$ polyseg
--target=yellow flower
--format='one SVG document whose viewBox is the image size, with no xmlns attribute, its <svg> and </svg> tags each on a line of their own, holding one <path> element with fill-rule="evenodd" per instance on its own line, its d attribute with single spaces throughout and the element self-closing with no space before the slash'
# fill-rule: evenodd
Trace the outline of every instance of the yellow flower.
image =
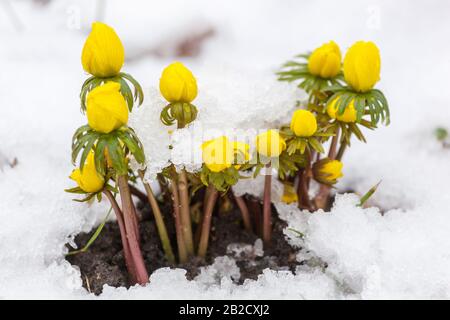
<svg viewBox="0 0 450 320">
<path fill-rule="evenodd" d="M 247 144 L 242 142 L 236 141 L 233 143 L 233 147 L 237 163 L 237 164 L 233 166 L 238 170 L 242 167 L 240 166 L 250 159 L 250 152 L 249 154 L 250 146 Z"/>
<path fill-rule="evenodd" d="M 317 130 L 317 122 L 316 118 L 312 112 L 305 110 L 296 110 L 293 115 L 290 126 L 291 130 L 295 133 L 296 136 L 303 137 L 309 137 L 315 134 Z"/>
<path fill-rule="evenodd" d="M 354 99 L 352 99 L 348 105 L 346 107 L 342 115 L 337 114 L 338 109 L 337 108 L 336 101 L 337 103 L 338 98 L 336 98 L 332 101 L 331 101 L 327 108 L 327 112 L 330 117 L 330 118 L 339 120 L 340 121 L 347 123 L 351 123 L 355 122 L 357 118 L 357 114 L 356 110 L 354 106 Z"/>
<path fill-rule="evenodd" d="M 203 161 L 210 171 L 215 172 L 220 172 L 230 167 L 234 159 L 234 153 L 233 146 L 225 136 L 223 136 L 204 142 L 201 147 L 202 149 L 202 157 Z"/>
<path fill-rule="evenodd" d="M 372 89 L 379 80 L 380 78 L 380 55 L 378 47 L 372 42 L 357 41 L 347 52 L 344 60 L 343 69 L 345 81 L 357 92 L 366 92 Z"/>
<path fill-rule="evenodd" d="M 103 177 L 97 172 L 95 165 L 94 156 L 94 152 L 91 151 L 88 156 L 83 168 L 83 170 L 77 169 L 73 170 L 70 176 L 71 179 L 75 181 L 82 190 L 89 193 L 93 193 L 102 190 L 105 182 Z"/>
<path fill-rule="evenodd" d="M 343 163 L 337 160 L 330 160 L 324 164 L 320 170 L 320 172 L 327 175 L 327 179 L 331 181 L 335 180 L 339 178 L 343 177 L 342 171 L 343 165 Z"/>
<path fill-rule="evenodd" d="M 125 125 L 128 121 L 128 108 L 125 100 L 120 91 L 120 85 L 115 82 L 108 82 L 105 84 L 97 87 L 90 92 L 87 98 L 87 117 L 89 126 L 96 131 L 103 133 L 108 133 Z"/>
<path fill-rule="evenodd" d="M 313 164 L 313 169 L 314 179 L 323 184 L 331 185 L 337 182 L 337 179 L 342 177 L 343 175 L 342 173 L 343 163 L 337 160 L 332 160 L 328 158 L 325 158 Z"/>
<path fill-rule="evenodd" d="M 120 39 L 112 28 L 105 24 L 100 22 L 96 22 L 92 24 L 92 30 L 85 43 L 82 52 L 82 64 L 85 71 L 97 77 L 103 78 L 117 75 L 120 71 L 124 63 L 124 56 L 125 58 L 124 48 Z"/>
<path fill-rule="evenodd" d="M 187 68 L 180 62 L 174 62 L 165 68 L 162 73 L 160 80 L 160 90 L 165 99 L 171 103 L 176 102 L 181 102 L 190 103 L 196 98 L 197 94 L 197 84 L 196 80 L 191 71 Z"/>
<path fill-rule="evenodd" d="M 296 202 L 298 202 L 298 196 L 295 189 L 291 184 L 285 183 L 284 184 L 284 190 L 283 195 L 281 200 L 285 203 L 288 204 Z"/>
<path fill-rule="evenodd" d="M 318 76 L 322 78 L 332 78 L 336 76 L 340 71 L 341 67 L 341 54 L 339 46 L 333 41 L 329 41 L 331 42 L 324 44 L 320 47 L 314 50 L 310 56 L 308 62 L 308 67 L 311 74 Z"/>
<path fill-rule="evenodd" d="M 286 143 L 285 141 L 276 130 L 269 130 L 265 132 L 260 134 L 256 138 L 256 148 L 258 153 L 264 156 L 269 157 L 278 157 L 286 148 Z"/>
</svg>

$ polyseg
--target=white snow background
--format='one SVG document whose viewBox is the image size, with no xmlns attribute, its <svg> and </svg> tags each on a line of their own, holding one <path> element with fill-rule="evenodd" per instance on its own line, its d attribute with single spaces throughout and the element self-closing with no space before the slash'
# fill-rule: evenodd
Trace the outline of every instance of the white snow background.
<svg viewBox="0 0 450 320">
<path fill-rule="evenodd" d="M 392 124 L 367 134 L 368 145 L 355 141 L 344 159 L 344 177 L 338 186 L 339 191 L 352 189 L 361 194 L 382 179 L 382 183 L 371 201 L 386 210 L 382 216 L 377 208 L 362 209 L 355 206 L 359 198 L 352 194 L 339 196 L 331 213 L 303 214 L 291 206 L 277 204 L 280 214 L 291 226 L 305 234 L 305 240 L 296 239 L 288 230 L 293 245 L 304 246 L 297 258 L 308 262 L 294 274 L 266 270 L 259 279 L 237 287 L 231 279 L 236 272 L 232 260 L 222 259 L 193 281 L 187 281 L 182 270 L 161 269 L 151 274 L 151 283 L 144 287 L 118 288 L 106 287 L 100 298 L 126 299 L 209 298 L 353 299 L 450 298 L 450 165 L 450 151 L 442 148 L 432 134 L 436 125 L 450 126 L 450 96 L 448 88 L 450 76 L 450 5 L 446 0 L 420 1 L 296 1 L 292 0 L 210 1 L 179 1 L 108 0 L 103 20 L 112 25 L 124 42 L 127 57 L 135 57 L 125 63 L 124 71 L 132 73 L 146 89 L 146 101 L 131 119 L 145 144 L 147 154 L 155 170 L 164 165 L 164 155 L 155 155 L 154 144 L 164 144 L 164 136 L 152 136 L 158 129 L 159 107 L 154 93 L 162 68 L 174 59 L 170 54 L 175 42 L 194 31 L 214 28 L 215 34 L 204 45 L 198 58 L 182 59 L 197 75 L 199 84 L 199 124 L 227 127 L 242 126 L 267 127 L 286 116 L 300 92 L 277 82 L 273 74 L 282 63 L 296 54 L 310 50 L 331 39 L 339 43 L 343 52 L 354 42 L 361 39 L 375 41 L 382 53 L 382 78 L 378 85 L 390 102 Z M 20 24 L 15 28 L 5 6 L 0 7 L 0 160 L 18 158 L 18 166 L 0 165 L 0 298 L 96 298 L 81 287 L 80 272 L 64 260 L 65 243 L 78 232 L 90 230 L 107 212 L 107 204 L 88 206 L 70 201 L 73 197 L 62 190 L 74 184 L 67 178 L 72 169 L 70 158 L 70 139 L 75 129 L 87 121 L 79 110 L 79 91 L 85 76 L 80 63 L 81 49 L 96 10 L 94 1 L 57 0 L 45 7 L 27 0 L 10 1 Z M 160 57 L 146 53 L 162 46 L 168 53 Z"/>
</svg>

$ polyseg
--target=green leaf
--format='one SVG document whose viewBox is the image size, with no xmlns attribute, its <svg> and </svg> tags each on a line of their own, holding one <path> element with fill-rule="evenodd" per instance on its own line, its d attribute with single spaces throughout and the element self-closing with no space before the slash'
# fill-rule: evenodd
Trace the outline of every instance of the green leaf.
<svg viewBox="0 0 450 320">
<path fill-rule="evenodd" d="M 95 148 L 95 156 L 94 154 L 95 164 L 97 172 L 104 176 L 106 173 L 105 167 L 106 167 L 105 150 L 107 143 L 107 139 L 103 138 L 105 137 L 100 137 Z"/>
<path fill-rule="evenodd" d="M 376 185 L 371 188 L 368 192 L 361 197 L 360 201 L 361 202 L 357 205 L 362 207 L 366 202 L 376 191 L 381 182 L 380 180 Z"/>
<path fill-rule="evenodd" d="M 126 164 L 125 161 L 125 156 L 121 147 L 116 137 L 112 135 L 107 138 L 107 142 L 108 152 L 112 162 L 113 167 L 119 175 L 124 175 L 128 173 L 128 169 Z"/>
<path fill-rule="evenodd" d="M 98 135 L 92 135 L 90 140 L 88 140 L 88 141 L 84 148 L 82 155 L 80 159 L 80 163 L 79 164 L 80 170 L 82 170 L 84 166 L 88 155 L 95 143 L 97 139 Z"/>
<path fill-rule="evenodd" d="M 319 142 L 315 139 L 314 138 L 310 138 L 309 140 L 309 144 L 311 145 L 313 149 L 320 153 L 324 153 L 325 151 L 321 143 Z"/>
<path fill-rule="evenodd" d="M 98 237 L 103 229 L 107 221 L 112 210 L 112 207 L 110 207 L 109 211 L 108 211 L 106 216 L 100 225 L 99 225 L 94 233 L 88 241 L 84 247 L 78 250 L 72 251 L 66 254 L 66 256 L 69 256 L 81 253 L 86 252 L 89 248 L 95 241 Z"/>
</svg>

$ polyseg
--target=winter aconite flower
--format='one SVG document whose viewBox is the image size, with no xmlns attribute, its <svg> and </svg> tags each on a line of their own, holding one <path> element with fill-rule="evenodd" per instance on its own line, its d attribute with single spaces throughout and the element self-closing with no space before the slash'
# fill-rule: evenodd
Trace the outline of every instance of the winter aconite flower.
<svg viewBox="0 0 450 320">
<path fill-rule="evenodd" d="M 160 89 L 161 93 L 168 102 L 172 103 L 177 102 L 181 102 L 190 103 L 196 98 L 197 94 L 197 84 L 196 80 L 191 71 L 187 68 L 180 62 L 174 62 L 165 68 L 162 73 L 160 80 Z"/>
<path fill-rule="evenodd" d="M 126 102 L 120 91 L 120 85 L 115 82 L 107 82 L 107 83 L 96 88 L 89 93 L 87 100 L 87 117 L 89 126 L 96 131 L 103 133 L 108 133 L 125 125 L 128 121 L 128 110 Z"/>
<path fill-rule="evenodd" d="M 116 76 L 119 73 L 124 63 L 124 56 L 125 58 L 124 48 L 120 39 L 112 28 L 105 24 L 100 22 L 95 22 L 92 26 L 92 30 L 84 45 L 82 53 L 82 64 L 85 71 L 97 77 L 103 78 Z"/>
<path fill-rule="evenodd" d="M 347 123 L 353 123 L 356 121 L 357 117 L 357 112 L 354 106 L 354 99 L 352 99 L 348 105 L 346 107 L 343 113 L 341 114 L 337 114 L 338 108 L 336 104 L 338 99 L 336 98 L 328 104 L 327 111 L 327 112 L 330 117 L 330 118 L 339 120 L 339 121 Z"/>
<path fill-rule="evenodd" d="M 310 56 L 308 62 L 308 68 L 311 74 L 318 76 L 322 78 L 333 78 L 340 72 L 341 68 L 341 53 L 338 45 L 334 41 L 330 41 L 329 43 L 324 44 L 320 47 L 314 50 Z"/>
<path fill-rule="evenodd" d="M 94 156 L 94 152 L 91 151 L 87 157 L 87 159 L 84 165 L 82 171 L 78 168 L 71 173 L 70 178 L 75 181 L 82 190 L 88 193 L 93 193 L 102 190 L 105 182 L 103 177 L 97 172 L 95 165 Z"/>
<path fill-rule="evenodd" d="M 343 69 L 345 81 L 357 92 L 366 92 L 372 89 L 379 80 L 380 78 L 380 64 L 381 66 L 379 48 L 372 42 L 357 41 L 347 52 L 344 60 Z"/>
<path fill-rule="evenodd" d="M 294 112 L 291 122 L 290 127 L 296 136 L 301 137 L 309 137 L 315 134 L 317 130 L 317 122 L 316 118 L 312 112 L 305 110 L 300 109 Z"/>
<path fill-rule="evenodd" d="M 333 160 L 326 158 L 315 163 L 313 167 L 314 178 L 321 183 L 330 185 L 336 183 L 338 179 L 344 175 L 342 173 L 343 163 L 337 160 Z"/>
<path fill-rule="evenodd" d="M 234 155 L 233 143 L 232 145 L 226 136 L 222 136 L 215 139 L 204 142 L 201 147 L 202 149 L 202 157 L 203 161 L 208 169 L 213 172 L 220 172 L 232 166 Z"/>
<path fill-rule="evenodd" d="M 282 197 L 282 202 L 289 204 L 296 202 L 298 202 L 298 196 L 296 191 L 293 185 L 286 183 L 284 183 L 284 189 Z"/>
<path fill-rule="evenodd" d="M 285 141 L 276 130 L 269 130 L 265 132 L 260 134 L 256 138 L 256 148 L 258 153 L 264 156 L 269 157 L 278 157 L 286 148 L 286 143 Z"/>
</svg>

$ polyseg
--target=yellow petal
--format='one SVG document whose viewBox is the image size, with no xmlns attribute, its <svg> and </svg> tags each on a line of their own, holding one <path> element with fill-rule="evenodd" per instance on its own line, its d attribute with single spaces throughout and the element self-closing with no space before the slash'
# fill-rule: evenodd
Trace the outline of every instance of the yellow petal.
<svg viewBox="0 0 450 320">
<path fill-rule="evenodd" d="M 120 85 L 115 82 L 107 82 L 107 83 L 96 88 L 90 92 L 87 98 L 87 117 L 89 126 L 96 131 L 104 133 L 108 133 L 121 127 L 128 122 L 128 108 L 125 100 L 120 91 Z"/>
<path fill-rule="evenodd" d="M 84 45 L 82 53 L 82 64 L 85 71 L 97 77 L 105 78 L 114 76 L 118 74 L 123 66 L 125 54 L 124 52 L 124 48 L 120 39 L 112 28 L 105 24 L 100 22 L 95 22 L 92 26 L 92 30 Z"/>
<path fill-rule="evenodd" d="M 365 92 L 370 91 L 379 80 L 380 76 L 381 61 L 378 47 L 372 42 L 358 41 L 348 50 L 344 59 L 344 63 L 343 68 L 345 81 L 355 90 L 359 92 Z"/>
<path fill-rule="evenodd" d="M 336 76 L 340 71 L 341 67 L 341 53 L 338 45 L 334 41 L 330 41 L 329 43 L 324 44 L 320 47 L 314 50 L 310 56 L 308 62 L 308 67 L 311 74 L 318 76 L 322 78 L 332 78 Z"/>
<path fill-rule="evenodd" d="M 97 172 L 95 165 L 94 152 L 91 151 L 88 156 L 84 165 L 83 170 L 75 169 L 70 176 L 71 179 L 75 181 L 82 190 L 89 193 L 93 193 L 102 190 L 105 182 L 103 177 Z"/>
<path fill-rule="evenodd" d="M 286 143 L 284 139 L 280 135 L 278 131 L 274 130 L 269 130 L 265 132 L 260 134 L 256 138 L 256 148 L 258 153 L 264 156 L 269 157 L 278 157 L 286 148 Z"/>
<path fill-rule="evenodd" d="M 196 98 L 197 94 L 197 84 L 196 80 L 191 71 L 187 68 L 180 62 L 174 62 L 165 68 L 162 73 L 160 80 L 160 90 L 165 99 L 171 103 L 176 102 L 183 102 L 190 103 Z"/>
<path fill-rule="evenodd" d="M 325 174 L 328 180 L 332 181 L 337 179 L 343 177 L 342 171 L 343 165 L 343 163 L 337 160 L 332 160 L 330 161 L 325 163 L 323 167 L 320 169 L 321 173 Z"/>
<path fill-rule="evenodd" d="M 203 161 L 208 168 L 213 172 L 220 172 L 232 166 L 234 155 L 233 146 L 225 136 L 222 136 L 215 139 L 206 142 L 202 144 L 202 157 Z"/>
<path fill-rule="evenodd" d="M 343 114 L 339 115 L 337 115 L 337 98 L 336 98 L 332 101 L 331 101 L 327 108 L 327 112 L 330 117 L 330 118 L 339 120 L 340 121 L 347 123 L 353 123 L 355 122 L 357 118 L 357 114 L 356 110 L 354 106 L 354 99 L 350 101 L 350 102 L 346 107 Z"/>
<path fill-rule="evenodd" d="M 303 137 L 309 137 L 315 134 L 317 130 L 317 122 L 316 118 L 312 112 L 305 110 L 300 109 L 294 112 L 291 122 L 290 127 L 296 136 Z"/>
</svg>

